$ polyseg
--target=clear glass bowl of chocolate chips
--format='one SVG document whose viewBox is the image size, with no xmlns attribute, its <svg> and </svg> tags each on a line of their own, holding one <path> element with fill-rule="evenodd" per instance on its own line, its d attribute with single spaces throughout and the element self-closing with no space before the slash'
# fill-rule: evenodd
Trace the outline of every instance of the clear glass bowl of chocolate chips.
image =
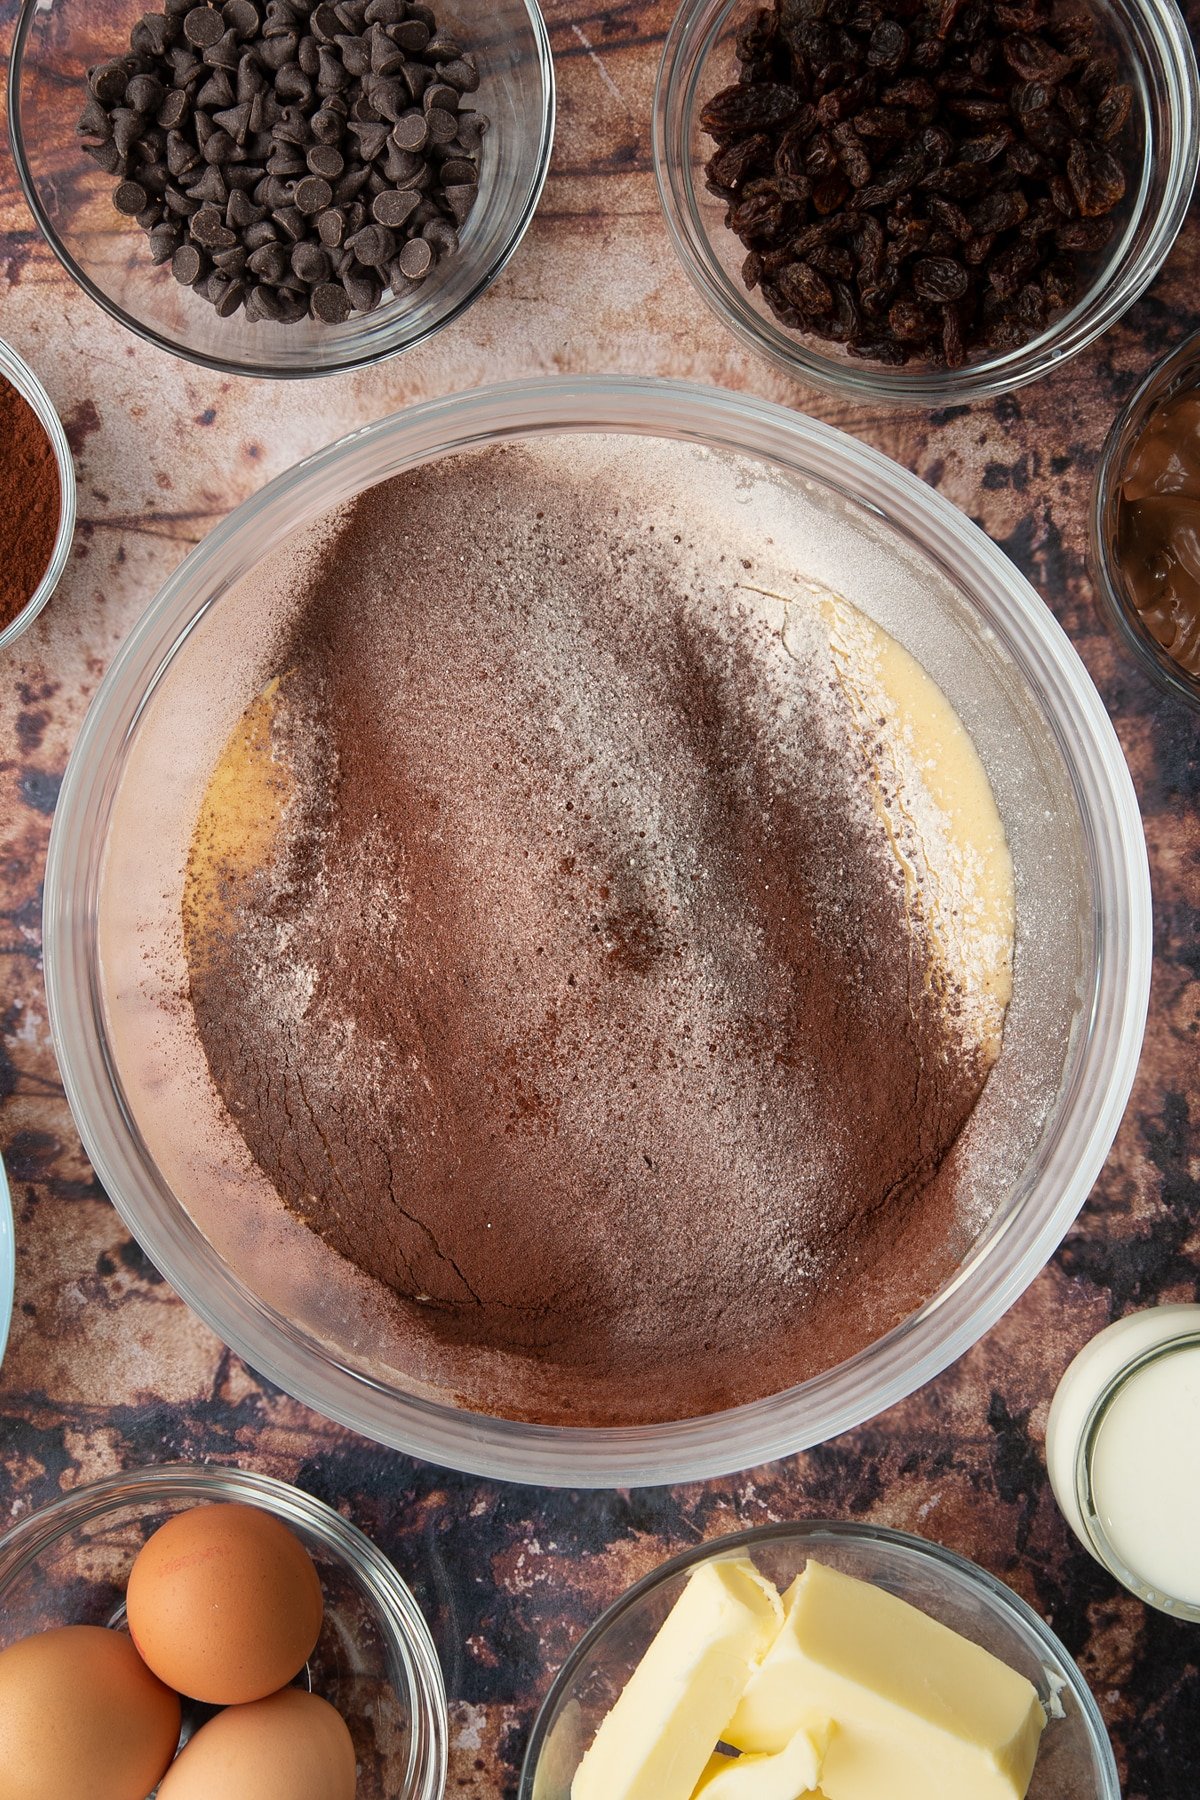
<svg viewBox="0 0 1200 1800">
<path fill-rule="evenodd" d="M 27 0 L 20 15 L 10 72 L 10 119 L 17 168 L 33 213 L 56 254 L 84 289 L 122 323 L 162 348 L 224 373 L 304 378 L 361 367 L 412 347 L 459 316 L 493 281 L 520 243 L 541 194 L 554 134 L 554 83 L 549 47 L 537 0 L 503 0 L 482 10 L 456 0 L 225 0 L 224 5 L 167 0 L 162 11 L 145 13 L 137 0 Z"/>
<path fill-rule="evenodd" d="M 684 0 L 664 47 L 655 101 L 654 158 L 660 196 L 675 249 L 701 295 L 737 337 L 788 374 L 856 399 L 934 406 L 1014 389 L 1049 372 L 1105 332 L 1154 278 L 1184 221 L 1200 156 L 1197 64 L 1188 28 L 1171 0 L 769 0 Z"/>
</svg>

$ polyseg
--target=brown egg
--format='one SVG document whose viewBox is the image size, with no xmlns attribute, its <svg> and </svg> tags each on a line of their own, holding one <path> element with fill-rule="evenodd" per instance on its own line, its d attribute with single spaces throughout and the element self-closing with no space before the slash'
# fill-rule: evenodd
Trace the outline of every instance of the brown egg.
<svg viewBox="0 0 1200 1800">
<path fill-rule="evenodd" d="M 160 1786 L 158 1800 L 353 1800 L 356 1786 L 356 1757 L 350 1734 L 340 1714 L 323 1699 L 294 1687 L 258 1702 L 230 1707 L 203 1726 L 178 1757 Z"/>
<path fill-rule="evenodd" d="M 126 1593 L 130 1633 L 147 1664 L 168 1685 L 197 1700 L 222 1706 L 256 1701 L 286 1686 L 302 1668 L 318 1640 L 323 1616 L 322 1592 L 314 1563 L 297 1537 L 272 1514 L 242 1505 L 216 1503 L 176 1514 L 147 1541 L 134 1563 Z"/>
<path fill-rule="evenodd" d="M 5 1800 L 143 1800 L 159 1781 L 177 1746 L 180 1729 L 180 1700 L 147 1669 L 128 1635 L 96 1626 L 66 1626 L 21 1640 L 0 1654 L 0 1792 Z"/>
</svg>

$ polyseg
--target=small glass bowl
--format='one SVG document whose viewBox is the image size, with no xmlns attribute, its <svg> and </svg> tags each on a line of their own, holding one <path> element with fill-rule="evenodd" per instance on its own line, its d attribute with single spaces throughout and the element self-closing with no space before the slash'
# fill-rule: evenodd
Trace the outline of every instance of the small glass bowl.
<svg viewBox="0 0 1200 1800">
<path fill-rule="evenodd" d="M 64 573 L 69 557 L 75 528 L 77 500 L 75 473 L 71 450 L 56 410 L 38 377 L 10 345 L 0 338 L 0 373 L 28 403 L 47 433 L 55 454 L 60 492 L 60 512 L 58 528 L 49 562 L 40 582 L 21 611 L 0 632 L 0 651 L 27 630 L 47 603 Z M 7 494 L 4 502 L 11 504 L 15 497 Z"/>
<path fill-rule="evenodd" d="M 175 1463 L 112 1476 L 69 1493 L 15 1525 L 0 1541 L 0 1649 L 32 1634 L 66 1624 L 123 1625 L 125 1588 L 133 1561 L 149 1535 L 170 1517 L 199 1503 L 232 1502 L 258 1507 L 281 1519 L 303 1542 L 317 1565 L 325 1598 L 323 1633 L 299 1681 L 334 1704 L 349 1725 L 359 1762 L 358 1800 L 442 1800 L 447 1768 L 447 1712 L 443 1680 L 428 1627 L 411 1594 L 386 1557 L 358 1529 L 318 1500 L 276 1479 L 232 1468 Z"/>
<path fill-rule="evenodd" d="M 747 290 L 739 272 L 746 253 L 738 237 L 724 225 L 726 203 L 705 188 L 704 166 L 716 147 L 700 128 L 700 113 L 712 95 L 736 79 L 735 35 L 753 8 L 753 0 L 684 0 L 666 38 L 654 100 L 653 159 L 658 189 L 670 236 L 686 272 L 712 310 L 742 342 L 791 377 L 857 401 L 935 407 L 1003 393 L 1038 379 L 1089 345 L 1122 315 L 1155 277 L 1185 220 L 1200 161 L 1200 73 L 1188 28 L 1173 0 L 1092 0 L 1093 8 L 1125 64 L 1123 74 L 1135 91 L 1138 167 L 1121 210 L 1120 226 L 1078 303 L 1017 350 L 983 355 L 954 371 L 921 363 L 897 368 L 856 360 L 838 349 L 789 331 L 776 320 L 758 291 Z"/>
<path fill-rule="evenodd" d="M 459 317 L 494 281 L 519 245 L 541 196 L 553 144 L 556 87 L 547 31 L 536 0 L 493 0 L 483 12 L 459 0 L 438 0 L 438 20 L 478 56 L 481 82 L 471 102 L 492 121 L 483 143 L 479 197 L 462 232 L 460 251 L 438 268 L 415 297 L 395 299 L 339 325 L 250 323 L 241 312 L 223 321 L 206 301 L 175 281 L 169 265 L 154 266 L 142 230 L 116 213 L 112 197 L 115 184 L 85 153 L 75 132 L 90 66 L 128 50 L 130 31 L 146 10 L 142 0 L 23 0 L 9 71 L 9 119 L 15 162 L 28 203 L 52 250 L 83 289 L 120 322 L 156 346 L 220 373 L 295 379 L 329 375 L 379 362 L 417 345 Z"/>
<path fill-rule="evenodd" d="M 1150 634 L 1127 589 L 1115 553 L 1120 488 L 1129 454 L 1152 414 L 1163 401 L 1180 389 L 1200 387 L 1200 335 L 1197 331 L 1151 368 L 1117 417 L 1103 448 L 1094 484 L 1089 546 L 1089 565 L 1100 613 L 1117 639 L 1161 689 L 1200 709 L 1200 681 L 1188 674 Z"/>
<path fill-rule="evenodd" d="M 1027 1800 L 1121 1800 L 1117 1770 L 1105 1726 L 1081 1672 L 1055 1635 L 1017 1595 L 986 1571 L 939 1546 L 912 1535 L 870 1525 L 805 1521 L 754 1529 L 694 1548 L 670 1561 L 636 1584 L 589 1629 L 557 1676 L 538 1714 L 524 1762 L 517 1800 L 569 1800 L 572 1778 L 601 1720 L 614 1703 L 694 1569 L 704 1563 L 750 1554 L 758 1568 L 783 1591 L 812 1557 L 851 1576 L 877 1584 L 985 1648 L 1032 1681 L 1049 1716 Z"/>
</svg>

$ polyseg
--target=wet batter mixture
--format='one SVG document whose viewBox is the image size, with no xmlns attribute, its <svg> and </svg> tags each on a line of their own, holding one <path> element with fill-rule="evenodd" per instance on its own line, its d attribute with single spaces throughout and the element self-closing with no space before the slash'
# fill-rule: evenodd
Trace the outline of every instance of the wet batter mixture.
<svg viewBox="0 0 1200 1800">
<path fill-rule="evenodd" d="M 689 1416 L 772 1393 L 840 1360 L 904 1317 L 949 1276 L 967 1247 L 959 1175 L 948 1158 L 998 1053 L 1011 978 L 1013 881 L 1003 829 L 975 747 L 939 689 L 900 645 L 736 518 L 700 518 L 687 498 L 686 472 L 628 440 L 555 438 L 433 464 L 368 492 L 350 507 L 295 601 L 269 683 L 247 711 L 214 772 L 194 833 L 183 903 L 191 1005 L 217 1093 L 285 1207 L 311 1227 L 314 1256 L 343 1257 L 384 1288 L 401 1336 L 436 1345 L 460 1405 L 557 1422 L 612 1424 Z"/>
</svg>

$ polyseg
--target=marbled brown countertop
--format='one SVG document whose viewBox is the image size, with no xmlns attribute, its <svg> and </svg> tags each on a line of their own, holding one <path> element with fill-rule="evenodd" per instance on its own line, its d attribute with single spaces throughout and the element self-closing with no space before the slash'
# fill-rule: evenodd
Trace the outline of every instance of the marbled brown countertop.
<svg viewBox="0 0 1200 1800">
<path fill-rule="evenodd" d="M 400 361 L 351 378 L 294 385 L 218 379 L 133 340 L 73 286 L 41 242 L 19 192 L 6 140 L 0 144 L 0 330 L 37 368 L 62 414 L 77 457 L 81 514 L 72 568 L 39 625 L 0 660 L 0 1140 L 13 1184 L 18 1250 L 16 1313 L 0 1380 L 0 1528 L 78 1483 L 122 1467 L 183 1456 L 233 1461 L 295 1481 L 348 1513 L 391 1554 L 433 1617 L 453 1710 L 450 1795 L 492 1800 L 513 1794 L 527 1726 L 552 1674 L 585 1625 L 632 1581 L 679 1547 L 749 1524 L 816 1514 L 874 1521 L 930 1535 L 1003 1577 L 1051 1623 L 1080 1661 L 1114 1736 L 1128 1800 L 1195 1800 L 1200 1793 L 1200 1632 L 1144 1609 L 1074 1544 L 1049 1493 L 1042 1454 L 1047 1402 L 1071 1354 L 1109 1319 L 1136 1305 L 1200 1297 L 1200 1084 L 1200 734 L 1195 716 L 1162 698 L 1116 650 L 1093 610 L 1084 565 L 1085 509 L 1097 452 L 1116 408 L 1151 358 L 1200 324 L 1200 229 L 1191 224 L 1160 281 L 1121 327 L 1059 374 L 1013 397 L 929 416 L 850 408 L 777 377 L 720 330 L 681 274 L 668 244 L 650 175 L 649 104 L 669 0 L 592 11 L 580 0 L 549 0 L 562 110 L 553 170 L 537 220 L 510 268 L 462 322 Z M 57 790 L 80 720 L 116 646 L 181 556 L 232 507 L 306 452 L 411 400 L 522 373 L 607 370 L 691 377 L 756 391 L 846 427 L 905 463 L 975 517 L 1021 566 L 1070 633 L 1104 696 L 1131 764 L 1145 818 L 1155 896 L 1155 968 L 1148 1035 L 1134 1094 L 1108 1164 L 1076 1229 L 1023 1299 L 972 1352 L 910 1400 L 819 1450 L 742 1475 L 669 1490 L 581 1494 L 497 1485 L 427 1467 L 331 1426 L 258 1379 L 196 1320 L 129 1240 L 86 1163 L 62 1094 L 48 1032 L 40 959 L 40 883 Z M 0 0 L 0 47 L 10 43 L 16 0 Z"/>
</svg>

